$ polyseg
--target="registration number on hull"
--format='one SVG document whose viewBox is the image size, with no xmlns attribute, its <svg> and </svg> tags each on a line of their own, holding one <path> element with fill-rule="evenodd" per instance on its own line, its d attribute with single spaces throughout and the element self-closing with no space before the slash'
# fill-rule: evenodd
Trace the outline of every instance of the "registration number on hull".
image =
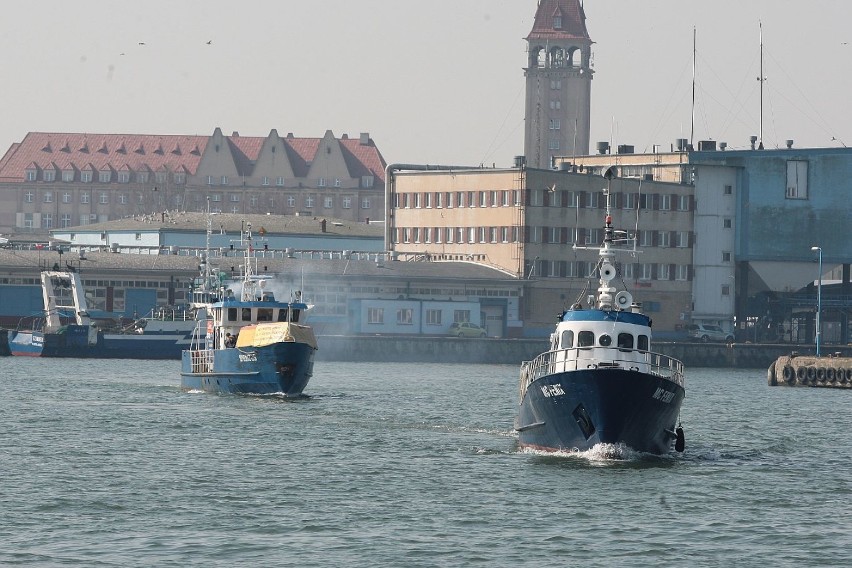
<svg viewBox="0 0 852 568">
<path fill-rule="evenodd" d="M 664 403 L 669 404 L 673 399 L 676 394 L 660 387 L 655 392 L 652 396 L 653 399 L 659 400 Z"/>
<path fill-rule="evenodd" d="M 566 395 L 560 384 L 555 384 L 553 385 L 543 385 L 540 387 L 542 392 L 544 396 L 548 398 L 552 397 Z"/>
</svg>

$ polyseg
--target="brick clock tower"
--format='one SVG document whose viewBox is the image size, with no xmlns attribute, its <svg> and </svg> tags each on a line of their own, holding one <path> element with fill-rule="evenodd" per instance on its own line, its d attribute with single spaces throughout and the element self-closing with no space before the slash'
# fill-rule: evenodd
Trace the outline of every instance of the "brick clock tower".
<svg viewBox="0 0 852 568">
<path fill-rule="evenodd" d="M 590 97 L 593 74 L 591 62 L 591 41 L 585 23 L 585 14 L 580 0 L 539 0 L 533 28 L 526 39 L 528 43 L 528 60 L 526 70 L 525 144 L 524 148 L 527 166 L 532 168 L 551 169 L 553 156 L 567 156 L 588 155 L 590 132 Z"/>
</svg>

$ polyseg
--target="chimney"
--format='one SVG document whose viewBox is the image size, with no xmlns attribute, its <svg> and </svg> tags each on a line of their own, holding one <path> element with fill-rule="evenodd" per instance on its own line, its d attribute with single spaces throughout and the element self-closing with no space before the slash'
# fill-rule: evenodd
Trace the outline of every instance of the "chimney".
<svg viewBox="0 0 852 568">
<path fill-rule="evenodd" d="M 360 141 L 359 139 L 360 144 L 365 146 L 369 144 L 370 140 L 369 133 L 365 133 L 364 132 L 360 133 Z"/>
</svg>

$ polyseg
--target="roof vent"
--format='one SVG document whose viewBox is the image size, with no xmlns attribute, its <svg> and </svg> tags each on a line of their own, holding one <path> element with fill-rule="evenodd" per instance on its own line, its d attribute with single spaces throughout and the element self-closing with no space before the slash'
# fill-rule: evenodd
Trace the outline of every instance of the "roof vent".
<svg viewBox="0 0 852 568">
<path fill-rule="evenodd" d="M 786 140 L 786 146 L 789 150 L 790 149 L 793 147 L 794 140 L 790 139 Z"/>
<path fill-rule="evenodd" d="M 596 146 L 598 154 L 604 155 L 609 153 L 609 151 L 610 147 L 608 142 L 604 141 L 600 142 L 596 142 Z"/>
</svg>

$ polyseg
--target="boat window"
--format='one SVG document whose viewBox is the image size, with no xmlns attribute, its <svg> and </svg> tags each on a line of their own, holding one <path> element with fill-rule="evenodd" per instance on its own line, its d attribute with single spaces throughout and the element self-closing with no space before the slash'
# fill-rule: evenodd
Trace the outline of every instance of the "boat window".
<svg viewBox="0 0 852 568">
<path fill-rule="evenodd" d="M 291 319 L 290 321 L 294 322 L 298 322 L 299 320 L 300 310 L 296 309 L 295 309 L 291 311 Z"/>
<path fill-rule="evenodd" d="M 618 338 L 618 348 L 623 349 L 633 349 L 634 343 L 634 338 L 632 334 L 628 333 L 619 333 Z"/>
<path fill-rule="evenodd" d="M 573 347 L 574 336 L 574 332 L 571 330 L 563 331 L 561 339 L 561 348 L 565 349 Z"/>
<path fill-rule="evenodd" d="M 589 347 L 594 346 L 595 341 L 594 337 L 594 333 L 590 331 L 580 331 L 577 337 L 578 341 L 577 342 L 578 347 Z"/>
<path fill-rule="evenodd" d="M 238 321 L 237 318 L 237 308 L 228 308 L 227 313 L 227 321 L 233 322 Z"/>
<path fill-rule="evenodd" d="M 638 350 L 643 351 L 648 351 L 649 347 L 649 339 L 647 335 L 639 335 L 638 337 L 637 346 Z"/>
<path fill-rule="evenodd" d="M 612 340 L 611 336 L 607 334 L 604 334 L 600 336 L 598 341 L 600 346 L 606 347 L 610 346 L 612 341 Z"/>
<path fill-rule="evenodd" d="M 242 308 L 242 321 L 251 321 L 251 309 L 249 308 Z"/>
<path fill-rule="evenodd" d="M 287 320 L 287 310 L 283 309 L 279 309 L 281 310 L 276 310 L 278 311 L 277 320 L 279 322 L 286 322 Z"/>
<path fill-rule="evenodd" d="M 272 321 L 272 309 L 260 308 L 262 309 L 258 309 L 258 321 Z"/>
</svg>

